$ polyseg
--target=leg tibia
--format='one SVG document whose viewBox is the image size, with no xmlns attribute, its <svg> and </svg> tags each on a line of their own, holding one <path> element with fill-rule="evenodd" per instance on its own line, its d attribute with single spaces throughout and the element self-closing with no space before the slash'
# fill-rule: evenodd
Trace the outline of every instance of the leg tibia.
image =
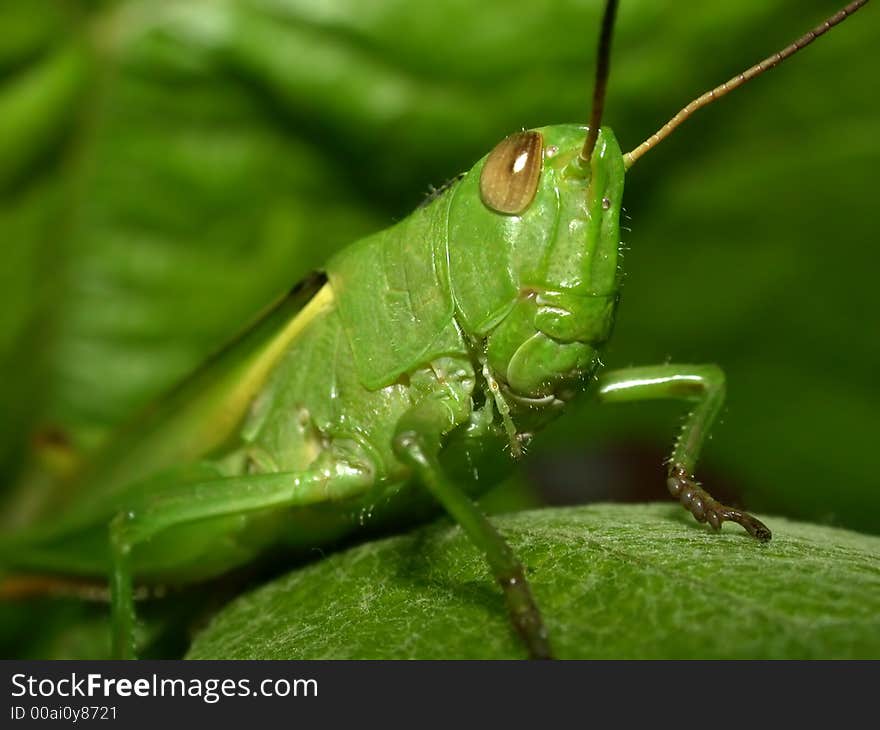
<svg viewBox="0 0 880 730">
<path fill-rule="evenodd" d="M 462 489 L 447 478 L 437 458 L 441 435 L 453 425 L 450 406 L 441 399 L 426 399 L 412 409 L 400 421 L 395 438 L 394 448 L 401 461 L 413 469 L 425 486 L 485 555 L 493 575 L 503 589 L 513 625 L 524 641 L 532 658 L 550 658 L 550 650 L 545 628 L 522 567 L 508 544 Z"/>
<path fill-rule="evenodd" d="M 655 399 L 675 399 L 694 403 L 674 447 L 669 463 L 667 486 L 672 495 L 701 522 L 707 522 L 717 529 L 725 521 L 732 521 L 741 525 L 753 536 L 762 541 L 770 540 L 770 530 L 757 519 L 746 513 L 719 503 L 693 479 L 695 465 L 711 428 L 723 405 L 725 394 L 725 378 L 722 370 L 714 365 L 680 365 L 669 364 L 651 367 L 631 368 L 607 372 L 599 378 L 598 397 L 604 402 L 625 402 Z"/>
</svg>

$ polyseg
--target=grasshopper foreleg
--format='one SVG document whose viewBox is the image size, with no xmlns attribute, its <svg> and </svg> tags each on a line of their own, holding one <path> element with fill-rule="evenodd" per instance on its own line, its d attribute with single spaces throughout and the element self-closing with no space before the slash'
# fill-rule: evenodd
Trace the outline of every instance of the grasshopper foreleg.
<svg viewBox="0 0 880 730">
<path fill-rule="evenodd" d="M 624 402 L 651 399 L 677 399 L 696 403 L 686 420 L 669 461 L 667 483 L 668 490 L 700 522 L 707 522 L 717 530 L 724 521 L 736 522 L 757 539 L 767 542 L 771 537 L 771 532 L 764 524 L 746 512 L 723 505 L 713 498 L 693 477 L 695 465 L 710 428 L 720 412 L 725 396 L 725 379 L 723 371 L 715 365 L 677 365 L 670 364 L 650 367 L 630 368 L 608 372 L 599 377 L 598 396 L 604 402 Z"/>
</svg>

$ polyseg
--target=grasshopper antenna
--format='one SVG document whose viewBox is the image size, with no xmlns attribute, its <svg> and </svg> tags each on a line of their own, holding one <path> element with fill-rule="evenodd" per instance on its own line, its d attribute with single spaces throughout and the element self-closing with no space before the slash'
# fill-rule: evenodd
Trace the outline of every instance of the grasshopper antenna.
<svg viewBox="0 0 880 730">
<path fill-rule="evenodd" d="M 669 136 L 674 130 L 694 113 L 752 79 L 773 68 L 808 45 L 867 4 L 868 0 L 855 0 L 832 16 L 785 48 L 690 102 L 674 116 L 654 134 L 634 149 L 624 155 L 625 168 L 629 169 L 643 155 Z"/>
<path fill-rule="evenodd" d="M 619 0 L 608 0 L 605 7 L 600 34 L 597 65 L 588 135 L 580 155 L 581 160 L 589 162 L 597 140 L 603 113 L 607 84 L 610 72 L 610 61 L 611 43 L 616 13 Z"/>
</svg>

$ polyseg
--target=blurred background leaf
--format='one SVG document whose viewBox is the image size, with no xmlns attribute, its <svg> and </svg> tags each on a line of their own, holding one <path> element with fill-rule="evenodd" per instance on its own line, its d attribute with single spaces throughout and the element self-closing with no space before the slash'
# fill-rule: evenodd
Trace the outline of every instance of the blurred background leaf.
<svg viewBox="0 0 880 730">
<path fill-rule="evenodd" d="M 53 486 L 26 463 L 34 439 L 63 462 L 96 447 L 107 432 L 183 375 L 278 294 L 348 241 L 407 215 L 429 189 L 468 167 L 506 134 L 523 127 L 586 119 L 601 0 L 559 0 L 550 3 L 444 0 L 429 4 L 395 0 L 181 0 L 148 1 L 0 0 L 0 304 L 0 485 L 7 493 L 0 524 L 16 525 L 52 508 Z M 611 367 L 666 361 L 718 362 L 729 375 L 729 403 L 699 473 L 714 492 L 762 510 L 880 533 L 880 483 L 870 454 L 880 432 L 880 295 L 874 281 L 880 262 L 873 219 L 880 155 L 877 40 L 880 14 L 871 6 L 789 63 L 703 112 L 635 167 L 627 178 L 626 280 L 618 324 L 605 361 Z M 837 9 L 839 0 L 740 0 L 683 8 L 671 0 L 625 0 L 620 8 L 606 121 L 627 149 L 635 146 L 689 99 L 777 49 Z M 526 466 L 533 487 L 525 502 L 665 499 L 660 467 L 674 435 L 678 406 L 655 404 L 598 409 L 586 401 L 537 440 Z"/>
</svg>

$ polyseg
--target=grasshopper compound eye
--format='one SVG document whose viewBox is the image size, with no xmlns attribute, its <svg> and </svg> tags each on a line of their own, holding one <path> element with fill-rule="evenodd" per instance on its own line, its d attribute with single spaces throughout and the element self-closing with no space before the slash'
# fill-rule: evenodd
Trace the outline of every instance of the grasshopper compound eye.
<svg viewBox="0 0 880 730">
<path fill-rule="evenodd" d="M 480 193 L 482 201 L 489 208 L 500 213 L 512 215 L 520 214 L 530 205 L 536 193 L 543 161 L 543 136 L 534 130 L 510 135 L 499 143 L 488 156 L 481 173 L 480 182 Z"/>
</svg>

